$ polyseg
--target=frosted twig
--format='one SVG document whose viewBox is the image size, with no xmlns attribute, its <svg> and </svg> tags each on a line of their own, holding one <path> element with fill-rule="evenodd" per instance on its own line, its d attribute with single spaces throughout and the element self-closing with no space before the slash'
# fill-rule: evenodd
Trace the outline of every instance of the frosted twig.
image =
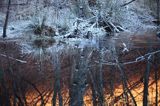
<svg viewBox="0 0 160 106">
<path fill-rule="evenodd" d="M 112 28 L 113 27 L 115 31 L 119 32 L 119 31 L 115 25 L 111 22 L 108 22 L 109 26 L 110 24 Z"/>
<path fill-rule="evenodd" d="M 151 52 L 144 55 L 136 58 L 136 59 L 132 61 L 126 62 L 121 63 L 121 64 L 126 65 L 132 64 L 140 62 L 147 60 L 149 60 L 150 59 L 152 55 L 154 55 L 158 53 L 160 53 L 160 50 L 156 50 L 158 51 Z M 109 65 L 117 65 L 117 63 L 107 61 L 103 61 L 102 64 Z M 94 62 L 98 63 L 100 62 L 96 61 Z"/>
<path fill-rule="evenodd" d="M 8 56 L 9 60 L 10 59 L 17 61 L 21 63 L 27 63 L 27 61 L 25 61 L 18 59 Z M 2 54 L 0 54 L 0 56 L 5 57 L 7 57 L 6 55 Z"/>
<path fill-rule="evenodd" d="M 148 60 L 150 60 L 152 56 L 153 55 L 149 55 L 147 59 Z"/>
<path fill-rule="evenodd" d="M 118 26 L 116 27 L 122 31 L 128 31 L 126 29 L 120 26 Z"/>
<path fill-rule="evenodd" d="M 145 60 L 145 57 L 143 56 L 141 56 L 137 58 L 136 59 L 135 61 L 137 62 Z"/>
<path fill-rule="evenodd" d="M 123 52 L 128 52 L 129 51 L 125 43 L 123 43 L 123 47 L 124 47 L 122 52 L 125 53 Z"/>
<path fill-rule="evenodd" d="M 120 6 L 123 7 L 137 0 L 132 0 Z"/>
</svg>

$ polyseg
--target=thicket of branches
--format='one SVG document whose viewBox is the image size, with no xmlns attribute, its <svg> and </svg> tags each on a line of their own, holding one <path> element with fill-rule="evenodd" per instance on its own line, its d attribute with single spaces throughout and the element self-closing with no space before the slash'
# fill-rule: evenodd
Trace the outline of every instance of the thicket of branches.
<svg viewBox="0 0 160 106">
<path fill-rule="evenodd" d="M 136 14 L 130 11 L 130 5 L 136 1 L 136 0 L 127 1 L 129 0 L 64 0 L 46 1 L 36 0 L 32 2 L 28 1 L 23 4 L 13 4 L 12 0 L 8 0 L 4 7 L 7 9 L 3 28 L 3 37 L 1 40 L 0 45 L 2 45 L 0 49 L 0 55 L 2 59 L 0 62 L 0 105 L 5 106 L 26 106 L 35 105 L 45 106 L 49 100 L 53 106 L 59 105 L 60 106 L 66 105 L 75 106 L 84 106 L 84 97 L 87 91 L 91 91 L 92 102 L 93 106 L 104 106 L 118 104 L 120 100 L 124 100 L 122 104 L 129 106 L 130 105 L 137 106 L 136 96 L 133 94 L 132 90 L 141 84 L 144 85 L 143 96 L 143 105 L 146 106 L 149 104 L 148 95 L 148 89 L 150 85 L 149 80 L 150 75 L 154 79 L 153 83 L 155 83 L 155 105 L 158 106 L 158 86 L 159 74 L 160 52 L 159 48 L 153 49 L 151 43 L 147 41 L 148 50 L 145 49 L 142 54 L 137 50 L 133 60 L 125 61 L 124 55 L 130 52 L 130 42 L 120 39 L 122 45 L 118 47 L 116 38 L 119 33 L 129 31 L 128 27 L 133 26 L 128 24 L 134 24 L 132 22 L 131 14 Z M 26 4 L 32 5 L 27 8 L 19 11 L 27 11 L 29 15 L 23 17 L 22 13 L 13 19 L 20 18 L 28 20 L 26 21 L 22 20 L 22 26 L 16 24 L 13 27 L 9 25 L 9 17 L 13 15 L 10 10 L 13 5 L 28 5 Z M 138 81 L 130 85 L 128 76 L 137 73 L 143 72 L 143 75 L 138 77 Z M 117 96 L 114 95 L 114 91 L 117 86 L 116 80 L 119 80 L 118 85 L 122 85 L 123 91 L 121 95 Z M 143 69 L 139 72 L 135 71 L 131 72 L 132 68 L 127 68 L 127 66 L 135 66 L 140 63 L 144 65 L 139 67 Z M 157 14 L 153 13 L 156 17 L 155 23 L 159 26 L 159 0 L 153 5 L 157 5 Z M 139 20 L 139 24 L 143 26 L 143 22 Z M 68 92 L 68 97 L 66 97 L 64 92 Z M 35 97 L 29 96 L 32 92 Z M 28 102 L 31 97 L 32 101 Z M 110 96 L 106 99 L 106 95 Z M 14 48 L 10 50 L 11 46 Z M 15 35 L 12 37 L 9 35 Z"/>
</svg>

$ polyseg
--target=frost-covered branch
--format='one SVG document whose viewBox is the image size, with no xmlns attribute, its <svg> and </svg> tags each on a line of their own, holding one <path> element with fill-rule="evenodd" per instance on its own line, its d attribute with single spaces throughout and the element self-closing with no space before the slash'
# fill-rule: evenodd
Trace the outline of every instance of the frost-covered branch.
<svg viewBox="0 0 160 106">
<path fill-rule="evenodd" d="M 137 0 L 132 0 L 120 6 L 123 7 Z"/>
<path fill-rule="evenodd" d="M 3 55 L 5 54 L 0 54 L 0 56 L 4 57 L 8 57 L 9 59 L 17 61 L 24 64 L 28 62 L 23 60 L 17 59 L 9 56 Z"/>
<path fill-rule="evenodd" d="M 160 50 L 156 50 L 158 51 L 151 52 L 146 54 L 142 56 L 137 57 L 135 60 L 121 63 L 121 64 L 126 65 L 132 64 L 140 62 L 147 60 L 150 60 L 151 56 L 156 55 L 154 54 L 160 53 Z M 117 63 L 107 61 L 103 61 L 102 64 L 109 65 L 117 65 Z M 96 61 L 94 62 L 98 63 L 100 62 Z"/>
</svg>

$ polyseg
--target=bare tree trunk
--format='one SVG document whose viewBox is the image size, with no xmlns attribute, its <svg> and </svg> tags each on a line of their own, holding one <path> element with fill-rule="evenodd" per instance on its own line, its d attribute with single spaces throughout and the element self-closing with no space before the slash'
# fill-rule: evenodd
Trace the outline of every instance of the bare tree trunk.
<svg viewBox="0 0 160 106">
<path fill-rule="evenodd" d="M 98 86 L 99 93 L 98 94 L 99 94 L 98 102 L 99 101 L 99 106 L 104 106 L 104 101 L 106 100 L 104 99 L 104 92 L 103 92 L 103 88 L 104 86 L 103 86 L 103 65 L 102 65 L 102 61 L 103 61 L 103 53 L 100 51 L 100 60 L 99 60 L 99 72 L 97 73 L 99 75 L 98 78 L 100 78 L 98 79 L 98 84 L 100 85 Z M 99 73 L 99 74 L 98 73 Z"/>
<path fill-rule="evenodd" d="M 91 82 L 92 98 L 93 106 L 97 106 L 97 93 L 96 82 L 95 79 L 96 81 L 95 76 L 96 75 L 95 72 L 97 71 L 93 70 L 94 71 L 90 70 L 89 71 L 89 75 Z"/>
<path fill-rule="evenodd" d="M 16 81 L 13 70 L 10 60 L 9 56 L 8 55 L 8 51 L 6 50 L 7 46 L 5 43 L 3 48 L 4 50 L 2 51 L 4 51 L 7 58 L 8 67 L 10 68 L 8 68 L 10 76 L 9 74 L 9 76 L 11 79 L 12 88 L 13 96 L 13 106 L 16 106 L 17 102 L 18 99 L 19 101 L 20 102 L 18 103 L 23 104 L 21 101 L 21 100 L 17 94 L 16 91 L 18 89 L 16 85 Z"/>
<path fill-rule="evenodd" d="M 158 89 L 158 67 L 156 63 L 155 68 L 155 75 L 156 87 L 155 85 L 156 89 L 156 93 L 155 91 L 156 94 L 155 101 L 155 106 L 158 106 L 158 92 L 159 94 Z M 158 20 L 157 27 L 157 31 L 160 31 L 160 0 L 156 0 L 157 4 L 157 22 Z"/>
<path fill-rule="evenodd" d="M 63 106 L 63 100 L 61 95 L 61 91 L 60 88 L 61 90 L 60 84 L 60 80 L 58 79 L 55 80 L 54 89 L 54 94 L 52 100 L 52 105 L 55 106 L 56 106 L 56 102 L 57 96 L 58 94 L 59 106 Z"/>
<path fill-rule="evenodd" d="M 77 55 L 79 56 L 77 56 L 75 62 L 77 63 L 73 63 L 76 65 L 74 67 L 73 65 L 73 69 L 72 73 L 73 71 L 72 75 L 73 74 L 71 78 L 73 79 L 71 79 L 70 92 L 69 90 L 70 98 L 70 106 L 82 106 L 84 105 L 83 98 L 84 94 L 87 84 L 87 78 L 88 62 L 86 58 L 85 54 L 82 54 L 85 52 L 81 51 L 83 52 L 79 52 L 81 53 Z"/>
<path fill-rule="evenodd" d="M 109 81 L 110 85 L 110 96 L 113 96 L 114 94 L 114 81 L 115 75 L 113 71 L 115 70 L 114 66 L 110 66 L 109 69 L 110 67 L 110 77 Z"/>
<path fill-rule="evenodd" d="M 6 33 L 8 22 L 9 15 L 10 9 L 11 0 L 8 0 L 8 4 L 7 8 L 6 17 L 3 29 L 3 38 L 7 37 Z"/>
<path fill-rule="evenodd" d="M 147 64 L 147 65 L 144 75 L 144 84 L 143 97 L 143 106 L 148 106 L 148 89 L 149 77 L 151 65 L 148 59 Z"/>
<path fill-rule="evenodd" d="M 126 92 L 125 96 L 126 95 L 127 96 L 127 91 L 131 97 L 134 104 L 134 106 L 137 106 L 137 104 L 133 95 L 128 87 L 127 82 L 126 76 L 122 67 L 119 63 L 118 61 L 117 65 L 120 71 L 121 76 L 124 89 L 124 92 Z M 129 105 L 128 103 L 127 105 Z M 127 97 L 127 98 L 128 98 L 129 97 Z"/>
<path fill-rule="evenodd" d="M 100 76 L 100 71 L 96 71 L 99 70 L 97 66 L 97 68 L 95 67 L 96 68 L 92 71 L 89 71 L 89 75 L 91 80 L 91 82 L 92 96 L 93 106 L 103 106 L 104 105 L 104 101 L 103 86 L 103 80 L 100 79 L 103 79 L 101 75 Z"/>
<path fill-rule="evenodd" d="M 112 106 L 114 105 L 114 99 L 115 101 L 114 94 L 114 89 L 115 91 L 114 85 L 115 81 L 114 83 L 115 75 L 114 69 L 115 70 L 116 70 L 114 66 L 109 66 L 110 72 L 109 73 L 110 77 L 109 80 L 110 92 L 111 102 L 108 104 Z"/>
<path fill-rule="evenodd" d="M 54 78 L 55 76 L 54 89 L 54 94 L 52 100 L 52 105 L 55 106 L 56 106 L 56 100 L 58 94 L 59 106 L 63 106 L 63 100 L 61 95 L 61 91 L 60 78 L 60 73 L 61 69 L 59 68 L 61 68 L 60 64 L 61 64 L 59 59 L 60 59 L 59 55 L 57 54 L 55 58 L 53 59 L 55 59 L 53 63 L 55 67 L 54 73 L 55 71 L 54 76 L 55 74 Z"/>
<path fill-rule="evenodd" d="M 122 82 L 125 96 L 126 101 L 128 102 L 128 94 L 126 93 L 129 93 L 130 97 L 131 97 L 134 104 L 134 106 L 137 106 L 137 104 L 133 95 L 128 87 L 127 83 L 127 79 L 124 71 L 124 67 L 122 65 L 119 61 L 118 55 L 116 49 L 115 40 L 114 39 L 110 42 L 113 44 L 110 44 L 110 49 L 111 47 L 112 54 L 116 62 L 118 69 L 119 69 Z M 129 103 L 125 104 L 128 105 L 129 105 Z"/>
<path fill-rule="evenodd" d="M 156 89 L 155 96 L 156 94 L 155 99 L 155 106 L 158 106 L 158 67 L 156 63 L 155 67 L 154 72 L 155 70 L 155 77 L 154 75 L 155 79 L 155 87 Z"/>
<path fill-rule="evenodd" d="M 102 59 L 103 57 L 101 53 L 99 58 L 98 56 L 98 58 L 99 64 L 97 65 L 95 65 L 95 67 L 90 69 L 89 72 L 89 76 L 91 83 L 92 94 L 92 98 L 93 106 L 104 106 L 105 102 L 104 96 L 104 92 L 103 89 L 104 91 L 103 76 L 103 70 Z"/>
<path fill-rule="evenodd" d="M 5 84 L 4 80 L 2 79 L 1 83 L 2 91 L 1 89 L 0 100 L 0 106 L 2 105 L 3 106 L 11 106 L 10 98 L 6 87 Z"/>
<path fill-rule="evenodd" d="M 160 26 L 160 0 L 156 0 L 157 2 L 157 26 L 160 27 L 159 24 Z M 160 30 L 159 27 L 158 30 Z"/>
<path fill-rule="evenodd" d="M 83 104 L 83 97 L 86 86 L 86 68 L 87 70 L 85 62 L 83 55 L 82 58 L 80 55 L 79 59 L 80 57 L 80 61 L 75 62 L 77 63 L 75 69 L 73 73 L 73 79 L 70 80 L 73 80 L 70 89 L 71 87 L 70 92 L 70 106 L 83 106 L 84 102 Z"/>
<path fill-rule="evenodd" d="M 27 101 L 26 95 L 27 91 L 26 87 L 27 89 L 27 84 L 26 86 L 27 82 L 26 84 L 22 79 L 20 75 L 18 75 L 19 77 L 17 80 L 19 81 L 18 85 L 19 85 L 20 94 L 22 101 L 24 105 L 24 106 L 28 106 Z"/>
</svg>

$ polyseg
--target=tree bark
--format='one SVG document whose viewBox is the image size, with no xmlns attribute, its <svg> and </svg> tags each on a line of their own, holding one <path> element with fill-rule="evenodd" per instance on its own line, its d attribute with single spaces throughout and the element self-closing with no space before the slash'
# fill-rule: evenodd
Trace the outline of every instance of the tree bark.
<svg viewBox="0 0 160 106">
<path fill-rule="evenodd" d="M 61 90 L 60 77 L 61 65 L 59 64 L 61 64 L 59 59 L 61 58 L 57 55 L 59 54 L 57 54 L 54 61 L 56 62 L 53 63 L 55 67 L 54 74 L 55 72 L 55 76 L 53 77 L 55 77 L 54 88 L 54 94 L 52 100 L 52 105 L 55 106 L 56 106 L 56 102 L 57 96 L 58 94 L 59 106 L 63 106 L 63 99 L 61 94 Z"/>
<path fill-rule="evenodd" d="M 11 0 L 8 0 L 8 4 L 7 8 L 6 17 L 3 29 L 3 38 L 7 37 L 6 33 L 8 22 L 10 9 Z"/>
<path fill-rule="evenodd" d="M 147 64 L 147 65 L 144 75 L 144 84 L 143 97 L 143 106 L 148 106 L 148 89 L 149 77 L 151 65 L 148 59 Z"/>
<path fill-rule="evenodd" d="M 155 100 L 155 106 L 158 106 L 158 67 L 159 66 L 155 65 L 155 70 L 154 68 L 155 72 L 155 86 L 156 90 L 155 95 L 156 95 Z"/>
<path fill-rule="evenodd" d="M 160 26 L 160 0 L 156 0 L 157 4 L 157 26 L 160 27 L 159 24 Z M 160 28 L 157 29 L 160 30 Z"/>
<path fill-rule="evenodd" d="M 84 104 L 83 98 L 84 94 L 87 84 L 87 78 L 88 62 L 84 55 L 83 56 L 83 51 L 82 51 L 79 56 L 76 57 L 75 64 L 73 67 L 73 71 L 72 71 L 73 73 L 71 74 L 73 74 L 71 78 L 73 79 L 71 79 L 70 92 L 69 90 L 70 98 L 70 106 L 83 106 Z"/>
<path fill-rule="evenodd" d="M 73 82 L 71 86 L 70 95 L 70 106 L 83 106 L 84 102 L 83 104 L 83 96 L 85 88 L 85 82 L 86 78 L 85 77 L 85 73 L 84 72 L 80 72 L 82 69 L 78 68 L 80 69 L 76 69 L 74 70 L 79 72 L 75 72 L 74 73 Z"/>
<path fill-rule="evenodd" d="M 5 84 L 4 80 L 2 78 L 1 84 L 2 90 L 0 96 L 0 106 L 11 106 L 11 103 L 8 91 Z"/>
<path fill-rule="evenodd" d="M 133 95 L 128 87 L 127 82 L 126 76 L 124 72 L 123 68 L 119 63 L 117 64 L 120 71 L 122 81 L 124 90 L 125 93 L 126 91 L 126 94 L 124 95 L 128 96 L 127 93 L 128 92 L 131 97 L 134 104 L 134 106 L 137 106 L 137 104 Z M 128 103 L 127 105 L 129 105 Z M 127 98 L 128 98 L 128 97 L 127 96 Z"/>
</svg>

